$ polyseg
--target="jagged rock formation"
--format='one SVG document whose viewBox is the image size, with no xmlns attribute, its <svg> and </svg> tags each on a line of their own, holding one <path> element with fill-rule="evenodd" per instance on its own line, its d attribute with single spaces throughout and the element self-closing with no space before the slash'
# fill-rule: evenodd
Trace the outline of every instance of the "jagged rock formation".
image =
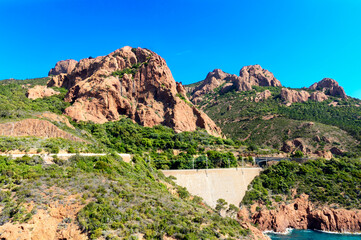
<svg viewBox="0 0 361 240">
<path fill-rule="evenodd" d="M 281 93 L 281 98 L 286 104 L 291 105 L 292 103 L 299 102 L 305 102 L 309 100 L 310 99 L 315 101 L 320 102 L 327 100 L 329 98 L 324 94 L 326 93 L 318 91 L 311 93 L 311 94 L 306 91 L 302 90 L 298 91 L 285 88 L 282 88 Z"/>
<path fill-rule="evenodd" d="M 188 89 L 192 96 L 191 99 L 193 103 L 198 103 L 202 100 L 204 95 L 213 91 L 218 87 L 220 93 L 225 93 L 234 89 L 237 91 L 247 91 L 252 90 L 252 86 L 274 86 L 276 87 L 281 86 L 281 83 L 276 79 L 272 73 L 267 70 L 262 69 L 260 65 L 252 65 L 243 67 L 240 71 L 240 77 L 234 74 L 230 74 L 226 73 L 219 69 L 216 69 L 209 73 L 206 78 L 201 84 L 194 88 Z"/>
<path fill-rule="evenodd" d="M 308 88 L 311 90 L 319 90 L 325 93 L 325 94 L 337 97 L 343 98 L 347 98 L 347 96 L 343 88 L 344 87 L 339 86 L 338 82 L 333 79 L 329 78 L 325 78 L 320 81 L 321 82 L 315 83 Z"/>
<path fill-rule="evenodd" d="M 175 82 L 165 60 L 150 50 L 139 48 L 124 47 L 113 52 L 108 55 L 91 59 L 84 59 L 79 61 L 71 73 L 54 76 L 48 83 L 48 86 L 66 87 L 69 91 L 64 99 L 73 104 L 64 111 L 68 116 L 77 121 L 92 121 L 98 123 L 103 123 L 108 121 L 119 120 L 122 115 L 126 115 L 142 125 L 151 127 L 160 124 L 168 126 L 178 131 L 194 131 L 198 127 L 206 130 L 213 135 L 220 136 L 221 131 L 208 116 L 191 104 L 185 94 L 185 90 L 181 84 Z"/>
<path fill-rule="evenodd" d="M 0 124 L 0 136 L 32 136 L 48 138 L 61 138 L 68 139 L 74 141 L 83 141 L 83 140 L 75 136 L 60 129 L 53 124 L 45 120 L 33 119 L 27 119 L 16 122 L 12 122 Z"/>
<path fill-rule="evenodd" d="M 28 89 L 26 96 L 30 99 L 34 100 L 40 98 L 48 97 L 54 95 L 60 94 L 60 92 L 58 92 L 50 88 L 45 87 L 47 86 L 42 86 L 38 85 L 32 88 Z"/>
<path fill-rule="evenodd" d="M 251 66 L 246 66 L 241 69 L 240 72 L 240 77 L 241 77 L 243 81 L 248 83 L 252 86 L 267 86 L 280 87 L 282 86 L 279 80 L 277 80 L 271 72 L 265 69 L 264 69 L 259 65 L 249 65 Z"/>
<path fill-rule="evenodd" d="M 308 200 L 308 195 L 302 194 L 300 197 L 295 199 L 289 204 L 282 202 L 275 206 L 275 209 L 269 210 L 264 208 L 260 211 L 256 211 L 258 204 L 251 206 L 250 211 L 244 210 L 239 212 L 239 216 L 245 219 L 250 218 L 253 223 L 258 225 L 261 231 L 270 230 L 278 232 L 285 232 L 287 228 L 304 229 L 311 229 L 336 232 L 361 232 L 361 212 L 356 210 L 336 209 L 325 206 L 319 208 Z"/>
<path fill-rule="evenodd" d="M 58 75 L 63 73 L 65 74 L 69 74 L 75 67 L 78 62 L 76 60 L 68 59 L 70 60 L 65 60 L 57 62 L 54 68 L 53 68 L 49 71 L 48 76 L 54 75 Z"/>
</svg>

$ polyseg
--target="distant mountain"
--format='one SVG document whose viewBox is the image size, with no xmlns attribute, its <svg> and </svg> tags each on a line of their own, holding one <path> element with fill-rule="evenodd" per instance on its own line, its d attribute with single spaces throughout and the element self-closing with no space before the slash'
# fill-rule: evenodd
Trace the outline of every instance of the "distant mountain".
<svg viewBox="0 0 361 240">
<path fill-rule="evenodd" d="M 361 101 L 347 96 L 344 90 L 335 80 L 326 78 L 308 88 L 298 89 L 292 89 L 283 87 L 270 71 L 263 69 L 258 65 L 242 67 L 239 76 L 226 73 L 219 69 L 209 72 L 205 80 L 185 86 L 189 99 L 213 119 L 227 136 L 232 138 L 261 146 L 268 146 L 293 154 L 298 150 L 309 156 L 331 158 L 333 154 L 342 155 L 359 151 L 359 145 L 361 129 Z"/>
</svg>

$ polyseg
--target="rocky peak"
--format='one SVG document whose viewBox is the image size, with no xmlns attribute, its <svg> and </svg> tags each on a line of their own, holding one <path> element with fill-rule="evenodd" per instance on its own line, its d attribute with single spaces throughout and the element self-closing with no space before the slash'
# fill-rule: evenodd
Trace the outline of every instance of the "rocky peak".
<svg viewBox="0 0 361 240">
<path fill-rule="evenodd" d="M 89 59 L 82 59 L 70 73 L 54 76 L 48 81 L 48 86 L 66 87 L 69 91 L 64 99 L 73 104 L 65 110 L 65 114 L 77 121 L 92 121 L 98 123 L 103 123 L 108 121 L 119 120 L 123 114 L 144 126 L 166 125 L 178 131 L 194 131 L 197 127 L 206 129 L 210 134 L 221 136 L 221 131 L 209 117 L 190 103 L 181 84 L 175 82 L 165 60 L 155 53 L 147 49 L 139 48 L 124 47 L 105 56 Z"/>
<path fill-rule="evenodd" d="M 325 94 L 337 97 L 343 98 L 347 98 L 347 96 L 343 88 L 338 83 L 338 82 L 333 79 L 329 78 L 324 78 L 319 82 L 315 83 L 308 88 L 311 90 L 319 90 L 324 92 Z"/>
<path fill-rule="evenodd" d="M 240 71 L 240 76 L 233 74 L 226 73 L 219 69 L 216 69 L 209 73 L 207 75 L 206 79 L 202 81 L 202 83 L 190 91 L 191 95 L 192 95 L 191 99 L 194 103 L 198 103 L 203 99 L 203 95 L 211 92 L 220 87 L 220 93 L 225 93 L 229 91 L 234 89 L 237 91 L 247 91 L 252 90 L 252 86 L 281 86 L 281 83 L 276 79 L 272 73 L 267 70 L 262 69 L 260 65 L 251 65 L 243 67 Z"/>
<path fill-rule="evenodd" d="M 69 74 L 75 67 L 78 62 L 75 60 L 70 59 L 68 60 L 63 60 L 56 63 L 55 67 L 50 70 L 48 74 L 48 76 L 54 75 L 58 75 L 63 73 L 65 74 Z"/>
<path fill-rule="evenodd" d="M 240 72 L 240 77 L 244 80 L 242 81 L 248 82 L 253 86 L 269 86 L 280 87 L 282 86 L 279 80 L 277 80 L 271 72 L 265 69 L 264 69 L 259 65 L 249 65 L 251 66 L 246 66 L 241 69 Z"/>
</svg>

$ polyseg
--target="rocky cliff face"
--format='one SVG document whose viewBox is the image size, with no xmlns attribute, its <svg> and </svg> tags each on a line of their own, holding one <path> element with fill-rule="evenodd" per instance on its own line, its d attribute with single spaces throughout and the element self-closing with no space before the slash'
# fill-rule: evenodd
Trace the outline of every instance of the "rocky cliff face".
<svg viewBox="0 0 361 240">
<path fill-rule="evenodd" d="M 70 73 L 55 76 L 48 82 L 48 86 L 64 87 L 70 90 L 64 99 L 73 104 L 65 110 L 65 114 L 77 121 L 92 121 L 98 123 L 103 123 L 108 121 L 119 120 L 122 115 L 126 115 L 142 125 L 151 127 L 160 124 L 168 126 L 178 131 L 193 131 L 197 128 L 203 128 L 213 135 L 220 136 L 221 131 L 208 116 L 191 104 L 185 94 L 185 90 L 181 84 L 175 82 L 165 61 L 158 55 L 150 50 L 139 48 L 124 47 L 113 52 L 106 56 L 80 60 Z"/>
<path fill-rule="evenodd" d="M 33 119 L 27 119 L 16 122 L 12 122 L 0 124 L 0 136 L 33 136 L 49 138 L 63 138 L 75 141 L 83 141 L 83 140 L 68 133 L 60 129 L 53 124 L 45 120 Z"/>
<path fill-rule="evenodd" d="M 65 60 L 57 62 L 54 68 L 53 68 L 49 71 L 48 76 L 55 75 L 64 74 L 62 73 L 67 74 L 71 73 L 71 72 L 75 67 L 78 62 L 75 60 L 69 59 L 71 60 Z"/>
<path fill-rule="evenodd" d="M 339 86 L 338 82 L 330 78 L 325 78 L 320 81 L 321 82 L 315 83 L 308 88 L 311 90 L 319 90 L 325 93 L 325 94 L 337 97 L 343 98 L 347 98 L 347 96 L 343 88 L 344 87 Z"/>
<path fill-rule="evenodd" d="M 275 206 L 274 210 L 268 210 L 264 208 L 256 212 L 257 204 L 253 205 L 250 209 L 250 211 L 245 210 L 239 211 L 239 216 L 245 218 L 245 219 L 250 218 L 253 223 L 258 225 L 260 230 L 264 231 L 267 230 L 272 230 L 278 232 L 285 232 L 286 228 L 305 229 L 311 229 L 336 232 L 361 232 L 361 211 L 341 209 L 337 209 L 326 207 L 319 208 L 309 201 L 307 194 L 303 194 L 298 198 L 297 198 L 287 205 L 283 202 Z"/>
<path fill-rule="evenodd" d="M 252 86 L 281 86 L 281 83 L 276 79 L 272 73 L 267 70 L 262 69 L 260 65 L 252 65 L 243 67 L 240 71 L 240 76 L 235 75 L 226 73 L 219 69 L 216 69 L 209 73 L 206 78 L 201 84 L 194 88 L 187 90 L 192 94 L 191 100 L 195 103 L 199 103 L 204 95 L 213 91 L 217 88 L 219 88 L 220 93 L 225 93 L 229 91 L 234 89 L 237 91 L 247 91 L 252 90 Z"/>
</svg>

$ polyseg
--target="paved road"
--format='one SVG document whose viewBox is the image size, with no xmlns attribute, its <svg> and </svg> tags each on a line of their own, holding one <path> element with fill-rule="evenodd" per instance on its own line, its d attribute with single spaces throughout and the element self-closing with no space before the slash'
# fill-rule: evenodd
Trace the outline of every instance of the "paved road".
<svg viewBox="0 0 361 240">
<path fill-rule="evenodd" d="M 29 157 L 35 156 L 39 156 L 43 157 L 46 162 L 47 162 L 48 159 L 53 157 L 56 156 L 60 158 L 64 158 L 67 159 L 73 156 L 77 155 L 77 153 L 72 153 L 48 154 L 42 154 L 38 153 L 40 154 L 0 154 L 0 156 L 10 156 L 13 158 L 20 158 L 26 155 L 31 156 Z M 104 156 L 108 154 L 104 153 L 78 153 L 78 155 L 83 156 Z M 117 154 L 120 155 L 126 163 L 131 161 L 131 155 L 129 154 Z"/>
</svg>

